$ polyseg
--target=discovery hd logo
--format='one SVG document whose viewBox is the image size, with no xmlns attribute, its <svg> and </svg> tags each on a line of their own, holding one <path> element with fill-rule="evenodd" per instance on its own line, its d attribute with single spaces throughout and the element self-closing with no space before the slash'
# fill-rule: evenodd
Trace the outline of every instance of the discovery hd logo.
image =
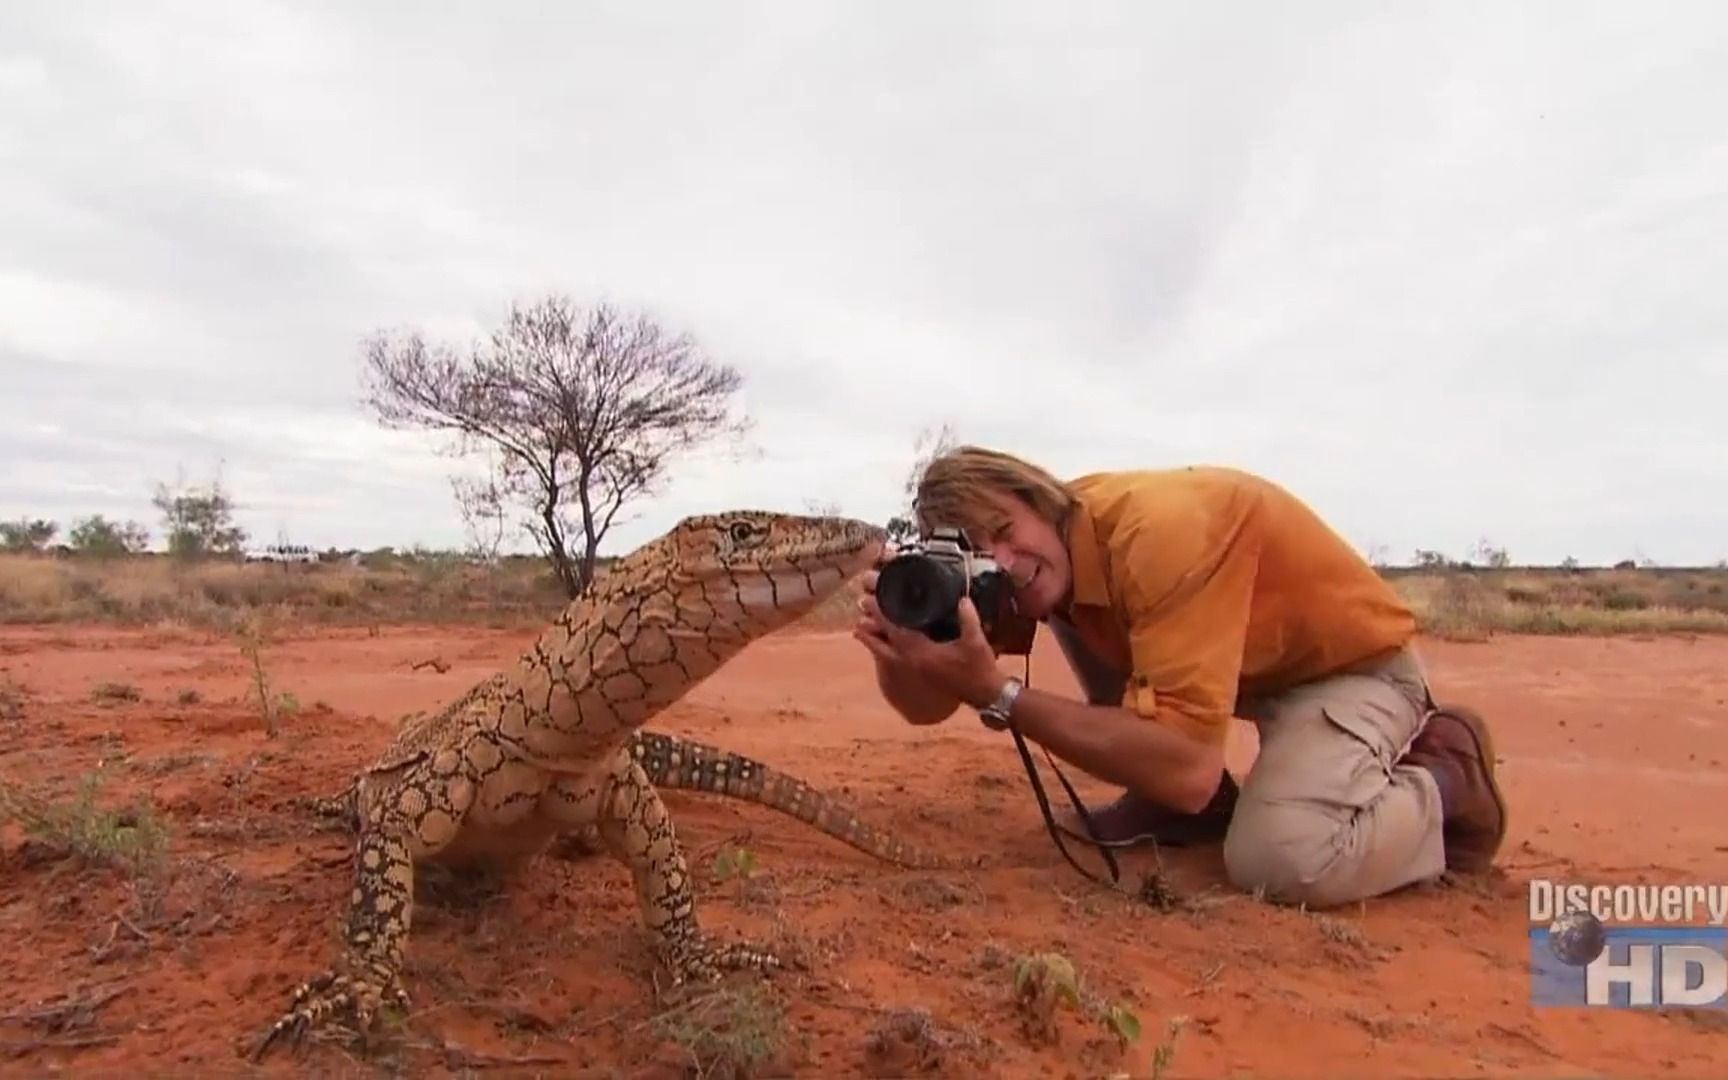
<svg viewBox="0 0 1728 1080">
<path fill-rule="evenodd" d="M 1538 879 L 1529 884 L 1529 942 L 1532 1003 L 1539 1006 L 1728 1008 L 1728 893 L 1728 885 L 1577 884 Z"/>
</svg>

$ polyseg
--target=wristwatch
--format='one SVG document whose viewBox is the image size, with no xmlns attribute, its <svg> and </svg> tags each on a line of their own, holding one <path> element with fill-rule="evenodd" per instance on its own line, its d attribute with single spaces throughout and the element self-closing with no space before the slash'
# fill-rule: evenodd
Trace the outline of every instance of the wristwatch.
<svg viewBox="0 0 1728 1080">
<path fill-rule="evenodd" d="M 979 710 L 981 720 L 985 726 L 993 730 L 1003 730 L 1007 727 L 1011 711 L 1024 684 L 1020 678 L 1009 676 L 995 699 L 989 704 Z"/>
</svg>

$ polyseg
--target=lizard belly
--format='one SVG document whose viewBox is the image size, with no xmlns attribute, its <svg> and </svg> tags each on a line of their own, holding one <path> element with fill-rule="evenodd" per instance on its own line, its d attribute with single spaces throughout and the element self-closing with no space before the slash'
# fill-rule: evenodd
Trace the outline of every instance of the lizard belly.
<svg viewBox="0 0 1728 1080">
<path fill-rule="evenodd" d="M 553 774 L 536 764 L 512 761 L 499 764 L 478 781 L 476 794 L 465 824 L 483 830 L 515 828 L 531 816 L 538 801 L 554 778 Z"/>
<path fill-rule="evenodd" d="M 502 828 L 467 823 L 451 842 L 430 861 L 452 867 L 485 867 L 497 869 L 508 869 L 526 862 L 544 849 L 558 831 L 556 825 L 538 817 L 529 817 L 510 827 Z"/>
<path fill-rule="evenodd" d="M 435 855 L 435 862 L 458 866 L 514 864 L 526 860 L 544 847 L 557 830 L 534 811 L 553 776 L 534 765 L 521 762 L 500 762 L 475 781 L 475 796 L 453 838 Z"/>
<path fill-rule="evenodd" d="M 589 766 L 512 762 L 501 765 L 478 784 L 477 795 L 454 838 L 437 856 L 437 861 L 451 865 L 499 864 L 506 865 L 523 862 L 542 851 L 555 836 L 572 828 L 591 823 L 597 817 L 608 771 Z"/>
</svg>

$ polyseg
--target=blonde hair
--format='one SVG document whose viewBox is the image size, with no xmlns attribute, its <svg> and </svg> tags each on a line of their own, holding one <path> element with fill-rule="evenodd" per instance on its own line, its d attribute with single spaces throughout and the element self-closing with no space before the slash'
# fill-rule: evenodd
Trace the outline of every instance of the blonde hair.
<svg viewBox="0 0 1728 1080">
<path fill-rule="evenodd" d="M 972 445 L 961 445 L 934 457 L 924 468 L 917 487 L 913 510 L 919 532 L 927 535 L 932 528 L 947 525 L 987 537 L 1002 523 L 1003 511 L 988 498 L 991 493 L 1016 497 L 1031 507 L 1040 518 L 1060 528 L 1078 500 L 1072 489 L 1045 469 L 1007 453 Z"/>
</svg>

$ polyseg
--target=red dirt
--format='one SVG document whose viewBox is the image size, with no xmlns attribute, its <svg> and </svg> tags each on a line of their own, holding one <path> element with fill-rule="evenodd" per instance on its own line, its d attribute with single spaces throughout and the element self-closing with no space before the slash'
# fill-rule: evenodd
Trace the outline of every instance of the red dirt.
<svg viewBox="0 0 1728 1080">
<path fill-rule="evenodd" d="M 1525 973 L 1525 882 L 1535 874 L 1604 881 L 1728 881 L 1722 807 L 1728 806 L 1728 639 L 1500 639 L 1485 645 L 1429 643 L 1425 652 L 1443 695 L 1482 707 L 1497 726 L 1515 818 L 1499 875 L 1482 884 L 1423 886 L 1319 918 L 1229 892 L 1215 847 L 1164 851 L 1164 878 L 1200 910 L 1168 912 L 1091 886 L 1068 867 L 1047 836 L 1011 743 L 961 716 L 937 730 L 906 727 L 876 698 L 864 652 L 842 633 L 785 635 L 756 645 L 660 720 L 657 728 L 704 737 L 851 794 L 865 814 L 926 845 L 985 856 L 981 871 L 918 873 L 876 863 L 784 816 L 706 795 L 666 796 L 700 878 L 702 918 L 713 932 L 800 946 L 810 967 L 776 974 L 799 1052 L 785 1063 L 803 1075 L 929 1068 L 946 1075 L 1145 1075 L 1169 1017 L 1187 1015 L 1170 1075 L 1723 1075 L 1728 1032 L 1683 1016 L 1531 1009 Z M 0 1069 L 245 1071 L 240 1052 L 281 1012 L 295 983 L 327 965 L 348 883 L 343 836 L 317 830 L 293 799 L 332 791 L 385 740 L 396 715 L 439 704 L 510 656 L 532 632 L 424 626 L 305 634 L 267 648 L 271 681 L 301 704 L 272 741 L 245 700 L 248 668 L 232 642 L 188 633 L 75 626 L 0 630 L 0 770 L 56 795 L 102 764 L 104 800 L 148 794 L 171 823 L 177 870 L 155 905 L 139 906 L 124 874 L 46 853 L 15 826 L 0 828 L 0 926 L 13 959 L 0 993 Z M 657 1007 L 627 875 L 605 859 L 542 859 L 491 902 L 418 907 L 406 982 L 416 1006 L 385 1060 L 419 1075 L 515 1061 L 524 1068 L 675 1076 L 680 1053 L 648 1024 Z M 1100 1000 L 1127 1002 L 1143 1023 L 1144 1038 L 1124 1054 L 1100 1026 L 1068 1012 L 1057 1046 L 1031 1045 L 1013 1012 L 1012 957 L 1046 949 L 1065 953 Z M 734 842 L 752 849 L 763 883 L 750 891 L 706 878 L 715 852 Z M 324 1074 L 371 1071 L 358 1056 L 328 1040 L 310 1045 L 298 1067 Z M 1041 650 L 1033 666 L 1038 685 L 1073 688 L 1060 660 Z M 25 1014 L 113 991 L 114 997 L 52 1023 Z M 141 701 L 97 704 L 91 690 L 108 680 L 136 685 Z M 1153 855 L 1125 856 L 1124 882 L 1137 882 Z M 276 1056 L 265 1069 L 293 1071 L 293 1058 Z M 174 703 L 190 687 L 200 703 Z"/>
</svg>

